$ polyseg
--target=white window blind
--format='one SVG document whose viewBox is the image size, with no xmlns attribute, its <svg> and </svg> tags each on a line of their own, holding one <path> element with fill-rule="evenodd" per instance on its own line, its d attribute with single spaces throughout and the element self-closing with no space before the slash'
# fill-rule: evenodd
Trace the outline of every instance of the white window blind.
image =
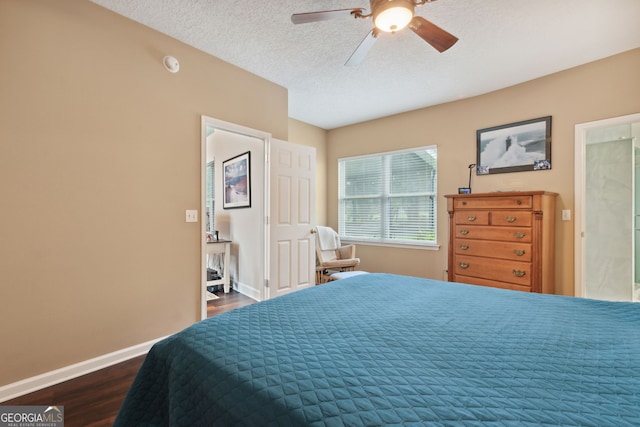
<svg viewBox="0 0 640 427">
<path fill-rule="evenodd" d="M 421 148 L 364 156 L 339 159 L 339 233 L 344 240 L 431 245 L 436 244 L 437 158 L 437 146 L 430 146 Z"/>
</svg>

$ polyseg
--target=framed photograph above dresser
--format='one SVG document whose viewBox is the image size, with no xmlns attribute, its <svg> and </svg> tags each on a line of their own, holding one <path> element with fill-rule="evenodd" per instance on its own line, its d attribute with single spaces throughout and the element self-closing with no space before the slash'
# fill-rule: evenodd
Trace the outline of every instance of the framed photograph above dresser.
<svg viewBox="0 0 640 427">
<path fill-rule="evenodd" d="M 526 192 L 504 192 L 469 194 L 456 194 L 446 195 L 450 226 L 448 256 L 448 281 L 532 292 L 554 294 L 554 252 L 555 230 L 555 205 L 557 193 L 542 191 L 528 191 Z"/>
</svg>

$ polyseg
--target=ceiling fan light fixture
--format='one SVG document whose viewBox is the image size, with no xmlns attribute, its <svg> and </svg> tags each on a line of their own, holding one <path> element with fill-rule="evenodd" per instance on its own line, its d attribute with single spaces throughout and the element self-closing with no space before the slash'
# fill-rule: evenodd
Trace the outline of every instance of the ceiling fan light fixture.
<svg viewBox="0 0 640 427">
<path fill-rule="evenodd" d="M 374 24 L 379 30 L 386 32 L 395 32 L 400 30 L 407 26 L 413 17 L 415 4 L 413 0 L 381 0 L 377 1 L 372 1 L 373 18 Z"/>
</svg>

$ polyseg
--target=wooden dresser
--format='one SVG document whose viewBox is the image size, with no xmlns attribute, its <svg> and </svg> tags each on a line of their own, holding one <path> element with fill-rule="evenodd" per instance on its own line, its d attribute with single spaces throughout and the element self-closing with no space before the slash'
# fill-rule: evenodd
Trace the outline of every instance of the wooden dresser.
<svg viewBox="0 0 640 427">
<path fill-rule="evenodd" d="M 499 192 L 491 193 L 446 195 L 450 226 L 448 256 L 448 277 L 449 281 L 541 293 L 554 293 L 555 201 L 557 194 L 543 191 L 528 191 L 526 192 Z"/>
</svg>

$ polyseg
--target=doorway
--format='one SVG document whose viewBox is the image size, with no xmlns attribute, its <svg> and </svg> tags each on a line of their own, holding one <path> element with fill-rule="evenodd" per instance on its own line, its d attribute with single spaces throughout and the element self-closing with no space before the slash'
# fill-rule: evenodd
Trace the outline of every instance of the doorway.
<svg viewBox="0 0 640 427">
<path fill-rule="evenodd" d="M 575 219 L 575 296 L 616 301 L 639 301 L 640 289 L 640 216 L 640 172 L 639 144 L 640 138 L 640 114 L 625 116 L 576 125 L 575 130 Z"/>
<path fill-rule="evenodd" d="M 235 290 L 260 301 L 315 285 L 315 236 L 310 232 L 315 223 L 315 148 L 273 139 L 270 134 L 208 117 L 203 116 L 201 120 L 201 211 L 205 220 L 201 221 L 201 319 L 207 318 L 207 282 L 208 268 L 207 227 L 222 239 L 231 241 L 231 262 L 226 272 L 231 277 Z M 221 191 L 225 182 L 224 163 L 245 152 L 251 152 L 250 171 L 251 201 L 246 208 L 224 209 Z M 212 171 L 213 181 L 207 192 L 207 171 Z"/>
<path fill-rule="evenodd" d="M 202 219 L 201 224 L 201 319 L 207 318 L 207 277 L 211 261 L 208 249 L 207 234 L 215 236 L 217 231 L 219 240 L 230 241 L 230 261 L 222 274 L 233 279 L 233 287 L 242 293 L 257 300 L 266 299 L 266 280 L 268 273 L 267 228 L 265 222 L 268 206 L 266 198 L 268 193 L 267 180 L 268 171 L 265 160 L 265 156 L 271 134 L 204 116 L 201 120 L 201 204 Z M 246 152 L 250 152 L 251 200 L 250 206 L 243 208 L 225 209 L 220 190 L 224 181 L 223 162 Z M 207 171 L 211 181 L 207 187 Z"/>
</svg>

